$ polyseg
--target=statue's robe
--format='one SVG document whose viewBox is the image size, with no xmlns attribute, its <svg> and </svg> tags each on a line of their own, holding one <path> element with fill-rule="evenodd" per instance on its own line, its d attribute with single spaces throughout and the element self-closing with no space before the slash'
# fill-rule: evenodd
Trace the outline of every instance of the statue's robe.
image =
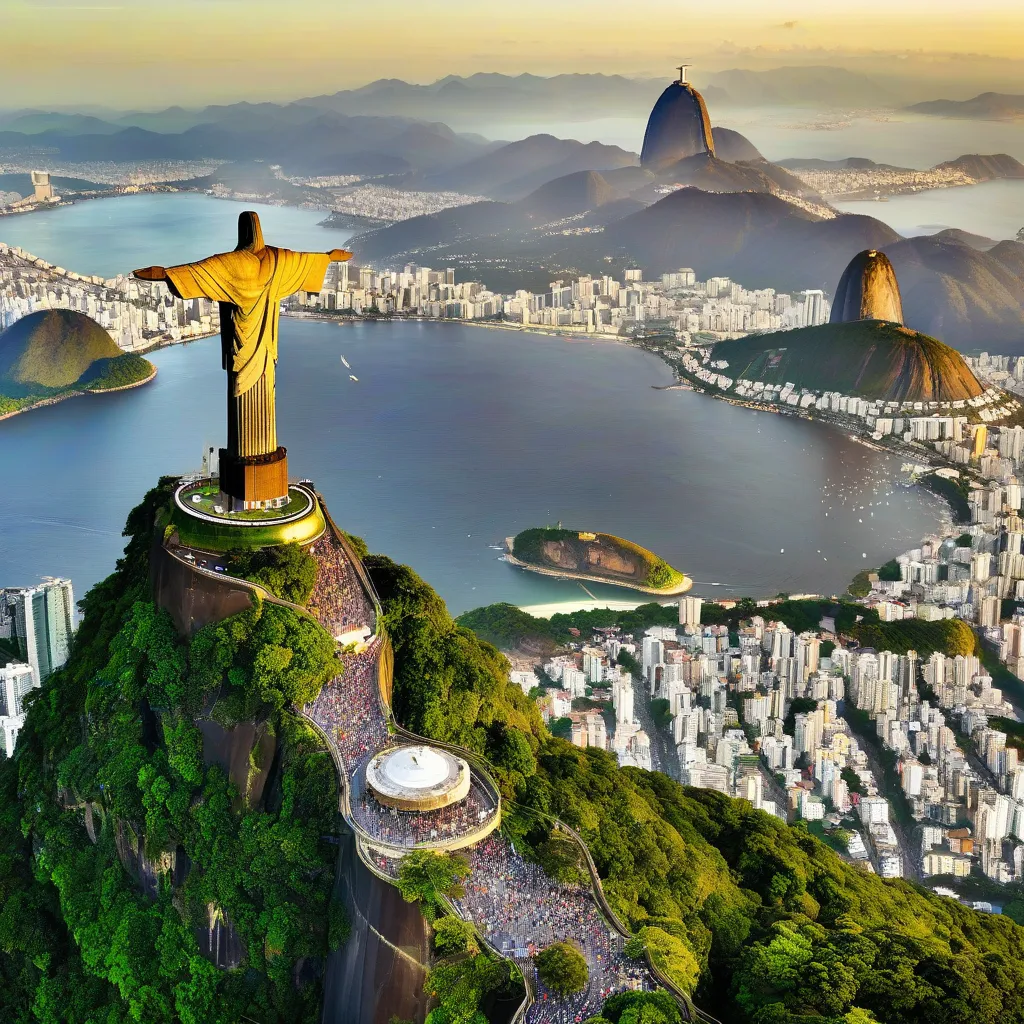
<svg viewBox="0 0 1024 1024">
<path fill-rule="evenodd" d="M 278 354 L 279 305 L 282 299 L 298 291 L 320 292 L 331 256 L 324 253 L 307 253 L 263 245 L 259 235 L 254 244 L 196 262 L 167 268 L 167 281 L 173 293 L 183 299 L 206 298 L 220 303 L 223 364 L 228 376 L 228 451 L 241 457 L 271 454 L 277 450 L 275 396 L 275 371 Z"/>
</svg>

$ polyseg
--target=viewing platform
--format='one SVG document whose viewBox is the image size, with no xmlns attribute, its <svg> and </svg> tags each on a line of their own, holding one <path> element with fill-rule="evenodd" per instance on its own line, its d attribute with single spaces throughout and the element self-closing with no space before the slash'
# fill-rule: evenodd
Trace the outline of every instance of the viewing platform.
<svg viewBox="0 0 1024 1024">
<path fill-rule="evenodd" d="M 288 502 L 281 508 L 229 511 L 223 501 L 218 481 L 214 478 L 181 483 L 173 494 L 172 521 L 183 545 L 211 552 L 223 552 L 240 548 L 252 548 L 294 543 L 306 545 L 314 542 L 325 533 L 327 526 L 316 495 L 310 487 L 301 483 L 288 485 Z"/>
</svg>

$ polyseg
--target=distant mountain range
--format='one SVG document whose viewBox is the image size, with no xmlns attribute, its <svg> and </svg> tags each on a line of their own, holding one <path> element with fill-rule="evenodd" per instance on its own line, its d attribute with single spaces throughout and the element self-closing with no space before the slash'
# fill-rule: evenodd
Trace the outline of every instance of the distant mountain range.
<svg viewBox="0 0 1024 1024">
<path fill-rule="evenodd" d="M 629 78 L 618 75 L 588 74 L 567 74 L 545 77 L 526 74 L 516 76 L 480 73 L 468 77 L 448 76 L 428 85 L 414 85 L 398 79 L 382 79 L 356 89 L 308 98 L 298 101 L 305 105 L 338 112 L 438 117 L 453 120 L 486 116 L 499 120 L 534 119 L 539 113 L 548 119 L 593 117 L 598 110 L 605 116 L 637 113 L 645 116 L 664 87 L 663 78 Z"/>
<path fill-rule="evenodd" d="M 1009 241 L 995 242 L 956 232 L 906 239 L 874 217 L 848 214 L 826 219 L 774 195 L 758 192 L 713 193 L 690 187 L 678 189 L 652 205 L 642 206 L 602 174 L 574 176 L 544 185 L 543 191 L 512 203 L 486 202 L 409 220 L 356 237 L 351 244 L 358 258 L 380 263 L 423 262 L 434 266 L 457 265 L 497 288 L 506 288 L 509 278 L 499 266 L 515 266 L 519 281 L 542 281 L 576 272 L 601 273 L 637 264 L 649 279 L 681 267 L 692 267 L 699 278 L 727 275 L 749 287 L 774 287 L 785 292 L 817 287 L 833 292 L 853 253 L 878 248 L 890 257 L 899 279 L 907 325 L 956 346 L 1024 351 L 1024 244 Z M 573 228 L 603 227 L 601 234 L 566 235 L 544 224 L 571 216 Z"/>
<path fill-rule="evenodd" d="M 958 352 L 931 337 L 893 323 L 876 320 L 863 320 L 753 336 L 716 345 L 714 358 L 727 360 L 729 376 L 773 384 L 792 383 L 795 387 L 820 391 L 836 391 L 869 399 L 892 401 L 954 401 L 976 397 L 984 391 Z"/>
<path fill-rule="evenodd" d="M 1024 95 L 1016 95 L 991 92 L 986 92 L 967 100 L 961 101 L 941 99 L 917 103 L 907 108 L 912 112 L 936 116 L 975 119 L 1002 119 L 1024 117 Z"/>
<path fill-rule="evenodd" d="M 115 136 L 131 128 L 168 136 L 186 135 L 174 154 L 156 150 L 155 157 L 195 153 L 189 131 L 212 125 L 234 135 L 283 129 L 320 122 L 329 131 L 336 117 L 400 118 L 404 121 L 494 123 L 490 138 L 505 134 L 504 126 L 523 122 L 588 120 L 601 115 L 646 117 L 665 84 L 665 78 L 628 78 L 620 75 L 570 74 L 553 76 L 478 74 L 466 77 L 448 76 L 426 86 L 395 79 L 381 79 L 356 89 L 302 98 L 288 103 L 238 103 L 187 109 L 176 105 L 160 111 L 103 112 L 103 116 L 32 109 L 0 113 L 0 131 L 28 135 L 65 136 Z M 762 71 L 728 70 L 706 77 L 704 92 L 709 103 L 751 106 L 792 105 L 856 107 L 894 105 L 897 101 L 887 88 L 866 76 L 840 68 L 820 67 L 785 67 Z M 717 155 L 729 160 L 756 159 L 761 155 L 723 152 Z"/>
<path fill-rule="evenodd" d="M 523 140 L 504 145 L 457 167 L 427 177 L 424 184 L 428 187 L 510 199 L 521 198 L 544 183 L 567 174 L 585 170 L 600 171 L 638 165 L 637 155 L 617 147 L 597 143 L 583 144 L 574 140 L 559 139 L 549 135 L 535 135 Z"/>
<path fill-rule="evenodd" d="M 1008 154 L 966 154 L 939 164 L 933 169 L 958 170 L 979 182 L 1004 178 L 1024 178 L 1024 164 Z M 911 171 L 911 168 L 876 163 L 868 158 L 852 157 L 836 160 L 827 160 L 803 157 L 780 160 L 778 165 L 789 170 L 868 170 Z"/>
<path fill-rule="evenodd" d="M 473 159 L 498 145 L 476 137 L 457 134 L 443 124 L 396 117 L 353 117 L 298 105 L 240 104 L 223 108 L 207 108 L 208 117 L 215 113 L 219 120 L 200 123 L 177 132 L 162 132 L 140 127 L 119 127 L 114 131 L 76 133 L 71 129 L 77 122 L 32 133 L 11 129 L 24 120 L 19 116 L 0 125 L 0 150 L 9 154 L 47 151 L 64 162 L 221 159 L 226 160 L 258 160 L 281 164 L 294 174 L 402 174 L 435 172 Z"/>
</svg>

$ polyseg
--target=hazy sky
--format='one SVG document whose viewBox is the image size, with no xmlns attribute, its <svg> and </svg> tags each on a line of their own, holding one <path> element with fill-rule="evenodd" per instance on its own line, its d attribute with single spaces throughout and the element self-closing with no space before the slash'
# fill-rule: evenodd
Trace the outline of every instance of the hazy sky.
<svg viewBox="0 0 1024 1024">
<path fill-rule="evenodd" d="M 446 74 L 590 71 L 661 74 L 685 57 L 708 69 L 814 61 L 846 64 L 865 60 L 870 51 L 887 51 L 919 67 L 938 54 L 971 54 L 1013 59 L 1024 55 L 1024 0 L 719 0 L 714 4 L 689 0 L 525 0 L 498 4 L 491 0 L 388 0 L 372 3 L 351 0 L 0 0 L 0 106 L 107 104 L 119 107 L 155 107 L 242 99 L 287 99 L 359 85 L 385 76 L 427 83 Z"/>
</svg>

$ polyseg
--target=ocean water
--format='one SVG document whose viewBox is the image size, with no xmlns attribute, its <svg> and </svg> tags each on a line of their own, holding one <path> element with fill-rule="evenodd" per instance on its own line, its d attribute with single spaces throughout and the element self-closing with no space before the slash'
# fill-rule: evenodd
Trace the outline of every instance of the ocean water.
<svg viewBox="0 0 1024 1024">
<path fill-rule="evenodd" d="M 893 484 L 899 470 L 892 460 L 819 425 L 743 410 L 689 392 L 654 390 L 673 379 L 665 363 L 617 342 L 580 341 L 456 324 L 391 322 L 335 324 L 283 318 L 278 369 L 279 437 L 289 449 L 291 474 L 313 478 L 342 527 L 365 537 L 371 549 L 411 564 L 457 611 L 498 600 L 550 608 L 638 598 L 623 589 L 554 580 L 522 572 L 501 561 L 494 546 L 526 527 L 558 522 L 625 536 L 654 550 L 697 580 L 696 592 L 711 596 L 842 591 L 854 574 L 911 546 L 940 521 L 944 507 L 927 493 Z M 81 397 L 0 422 L 0 557 L 0 585 L 25 584 L 47 574 L 71 576 L 79 594 L 110 572 L 124 545 L 121 530 L 128 512 L 160 475 L 198 469 L 203 447 L 224 443 L 223 375 L 217 338 L 153 352 L 159 376 L 146 387 L 110 395 Z M 225 248 L 240 205 L 196 195 L 99 200 L 64 210 L 0 221 L 0 237 L 79 271 L 106 274 L 153 262 L 171 263 Z M 323 249 L 343 241 L 302 210 L 265 209 L 266 237 L 289 246 Z"/>
<path fill-rule="evenodd" d="M 527 605 L 581 606 L 590 597 L 578 584 L 526 574 L 502 562 L 493 546 L 526 527 L 558 522 L 628 537 L 654 550 L 699 581 L 695 591 L 711 596 L 841 591 L 859 569 L 878 564 L 915 543 L 938 522 L 943 507 L 924 491 L 895 486 L 893 461 L 821 426 L 743 410 L 692 393 L 651 389 L 670 382 L 669 369 L 654 356 L 611 342 L 577 342 L 454 324 L 386 323 L 332 324 L 284 319 L 278 377 L 279 436 L 289 449 L 291 473 L 313 478 L 338 522 L 377 550 L 414 567 L 457 611 L 501 600 Z M 197 469 L 204 446 L 224 443 L 223 380 L 217 338 L 155 352 L 158 378 L 147 387 L 107 396 L 86 396 L 0 422 L 0 476 L 19 485 L 0 489 L 0 585 L 24 584 L 46 574 L 70 575 L 79 594 L 110 571 L 124 544 L 120 532 L 128 511 L 160 475 Z M 629 600 L 628 590 L 587 585 L 599 599 Z"/>
<path fill-rule="evenodd" d="M 1024 227 L 1024 179 L 1004 179 L 971 186 L 935 190 L 893 197 L 886 202 L 832 202 L 835 207 L 844 212 L 869 215 L 883 221 L 905 236 L 932 234 L 946 228 L 954 227 L 996 239 L 1013 239 Z"/>
<path fill-rule="evenodd" d="M 318 226 L 327 214 L 320 211 L 247 202 L 228 201 L 197 193 L 143 194 L 80 201 L 71 206 L 0 218 L 0 241 L 20 247 L 50 262 L 78 272 L 109 277 L 149 265 L 171 266 L 235 248 L 237 241 L 237 217 L 244 210 L 258 211 L 266 242 L 280 247 L 313 251 L 342 247 L 352 232 Z"/>
</svg>

